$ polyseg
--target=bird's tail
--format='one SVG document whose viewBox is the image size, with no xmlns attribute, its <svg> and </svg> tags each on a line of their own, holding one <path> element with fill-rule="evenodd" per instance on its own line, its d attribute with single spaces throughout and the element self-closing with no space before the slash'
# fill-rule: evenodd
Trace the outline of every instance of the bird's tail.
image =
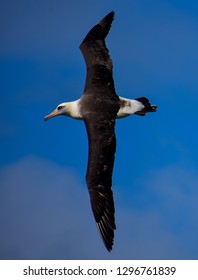
<svg viewBox="0 0 198 280">
<path fill-rule="evenodd" d="M 157 109 L 157 105 L 151 105 L 149 101 L 146 97 L 142 97 L 134 99 L 140 102 L 144 105 L 144 108 L 140 111 L 136 112 L 135 114 L 142 116 L 144 116 L 146 113 L 151 112 L 155 112 Z"/>
</svg>

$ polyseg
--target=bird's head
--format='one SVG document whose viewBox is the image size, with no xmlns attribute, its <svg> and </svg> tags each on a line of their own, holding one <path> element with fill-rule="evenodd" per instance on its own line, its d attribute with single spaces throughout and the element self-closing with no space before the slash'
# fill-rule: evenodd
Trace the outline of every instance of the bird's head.
<svg viewBox="0 0 198 280">
<path fill-rule="evenodd" d="M 50 114 L 46 116 L 45 116 L 44 120 L 46 121 L 51 118 L 59 115 L 63 115 L 68 116 L 75 119 L 82 120 L 82 118 L 79 107 L 79 103 L 80 99 L 78 99 L 78 100 L 70 102 L 67 102 L 59 104 L 55 110 Z"/>
<path fill-rule="evenodd" d="M 51 118 L 55 117 L 59 115 L 64 115 L 68 116 L 69 114 L 69 108 L 68 103 L 62 103 L 60 104 L 59 104 L 53 112 L 46 116 L 44 118 L 45 121 L 49 120 Z"/>
</svg>

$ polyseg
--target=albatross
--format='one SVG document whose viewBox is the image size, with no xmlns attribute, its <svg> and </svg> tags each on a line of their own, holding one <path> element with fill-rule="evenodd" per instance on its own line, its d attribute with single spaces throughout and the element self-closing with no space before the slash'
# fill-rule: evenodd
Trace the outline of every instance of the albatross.
<svg viewBox="0 0 198 280">
<path fill-rule="evenodd" d="M 142 116 L 149 112 L 156 112 L 157 105 L 151 105 L 149 101 L 146 97 L 142 97 L 135 99 L 129 99 L 118 96 L 115 90 L 113 75 L 113 64 L 106 46 L 105 39 L 108 34 L 114 19 L 114 12 L 112 11 L 106 15 L 103 19 L 90 30 L 81 44 L 80 48 L 86 64 L 86 80 L 83 94 L 79 99 L 72 102 L 62 103 L 50 114 L 43 119 L 48 120 L 53 117 L 61 115 L 68 116 L 79 120 L 83 120 L 85 124 L 88 136 L 89 151 L 88 154 L 88 163 L 86 176 L 86 180 L 89 193 L 91 206 L 96 223 L 103 241 L 108 251 L 112 250 L 114 239 L 114 232 L 116 228 L 115 219 L 115 212 L 112 188 L 112 177 L 116 147 L 115 126 L 115 122 L 116 118 L 123 118 L 135 114 Z"/>
</svg>

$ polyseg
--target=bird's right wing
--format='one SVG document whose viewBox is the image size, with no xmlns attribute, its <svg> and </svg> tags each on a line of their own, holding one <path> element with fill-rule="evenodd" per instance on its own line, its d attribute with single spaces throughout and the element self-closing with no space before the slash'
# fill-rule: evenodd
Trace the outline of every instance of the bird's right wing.
<svg viewBox="0 0 198 280">
<path fill-rule="evenodd" d="M 116 147 L 116 141 L 114 129 L 115 125 L 115 116 L 111 114 L 107 118 L 107 115 L 103 116 L 102 114 L 96 117 L 97 116 L 91 116 L 87 119 L 85 119 L 85 123 L 88 134 L 89 144 L 89 153 L 87 173 L 86 177 L 88 189 L 89 190 L 91 205 L 96 222 L 106 248 L 110 251 L 112 248 L 114 236 L 115 224 L 115 220 L 114 213 L 115 213 L 112 189 L 112 175 L 114 163 L 114 158 Z"/>
</svg>

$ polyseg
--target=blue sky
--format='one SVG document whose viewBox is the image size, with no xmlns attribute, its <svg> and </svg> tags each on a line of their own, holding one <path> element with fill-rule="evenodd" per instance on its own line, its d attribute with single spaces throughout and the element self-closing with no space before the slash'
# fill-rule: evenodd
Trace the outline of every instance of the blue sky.
<svg viewBox="0 0 198 280">
<path fill-rule="evenodd" d="M 198 137 L 197 129 L 198 109 L 198 50 L 198 4 L 193 1 L 156 0 L 112 1 L 66 1 L 56 0 L 24 1 L 2 0 L 0 4 L 0 127 L 0 229 L 0 259 L 198 259 L 198 187 L 198 151 L 197 147 Z M 46 123 L 42 118 L 61 102 L 74 100 L 80 97 L 84 87 L 85 73 L 85 65 L 79 49 L 79 45 L 89 29 L 111 10 L 116 11 L 115 20 L 106 42 L 114 64 L 114 77 L 117 93 L 128 98 L 148 97 L 152 103 L 158 105 L 158 112 L 143 117 L 135 116 L 119 120 L 116 125 L 117 149 L 113 180 L 113 185 L 117 227 L 113 251 L 108 253 L 100 240 L 91 211 L 85 180 L 88 148 L 86 131 L 83 122 L 61 117 L 57 117 Z"/>
</svg>

